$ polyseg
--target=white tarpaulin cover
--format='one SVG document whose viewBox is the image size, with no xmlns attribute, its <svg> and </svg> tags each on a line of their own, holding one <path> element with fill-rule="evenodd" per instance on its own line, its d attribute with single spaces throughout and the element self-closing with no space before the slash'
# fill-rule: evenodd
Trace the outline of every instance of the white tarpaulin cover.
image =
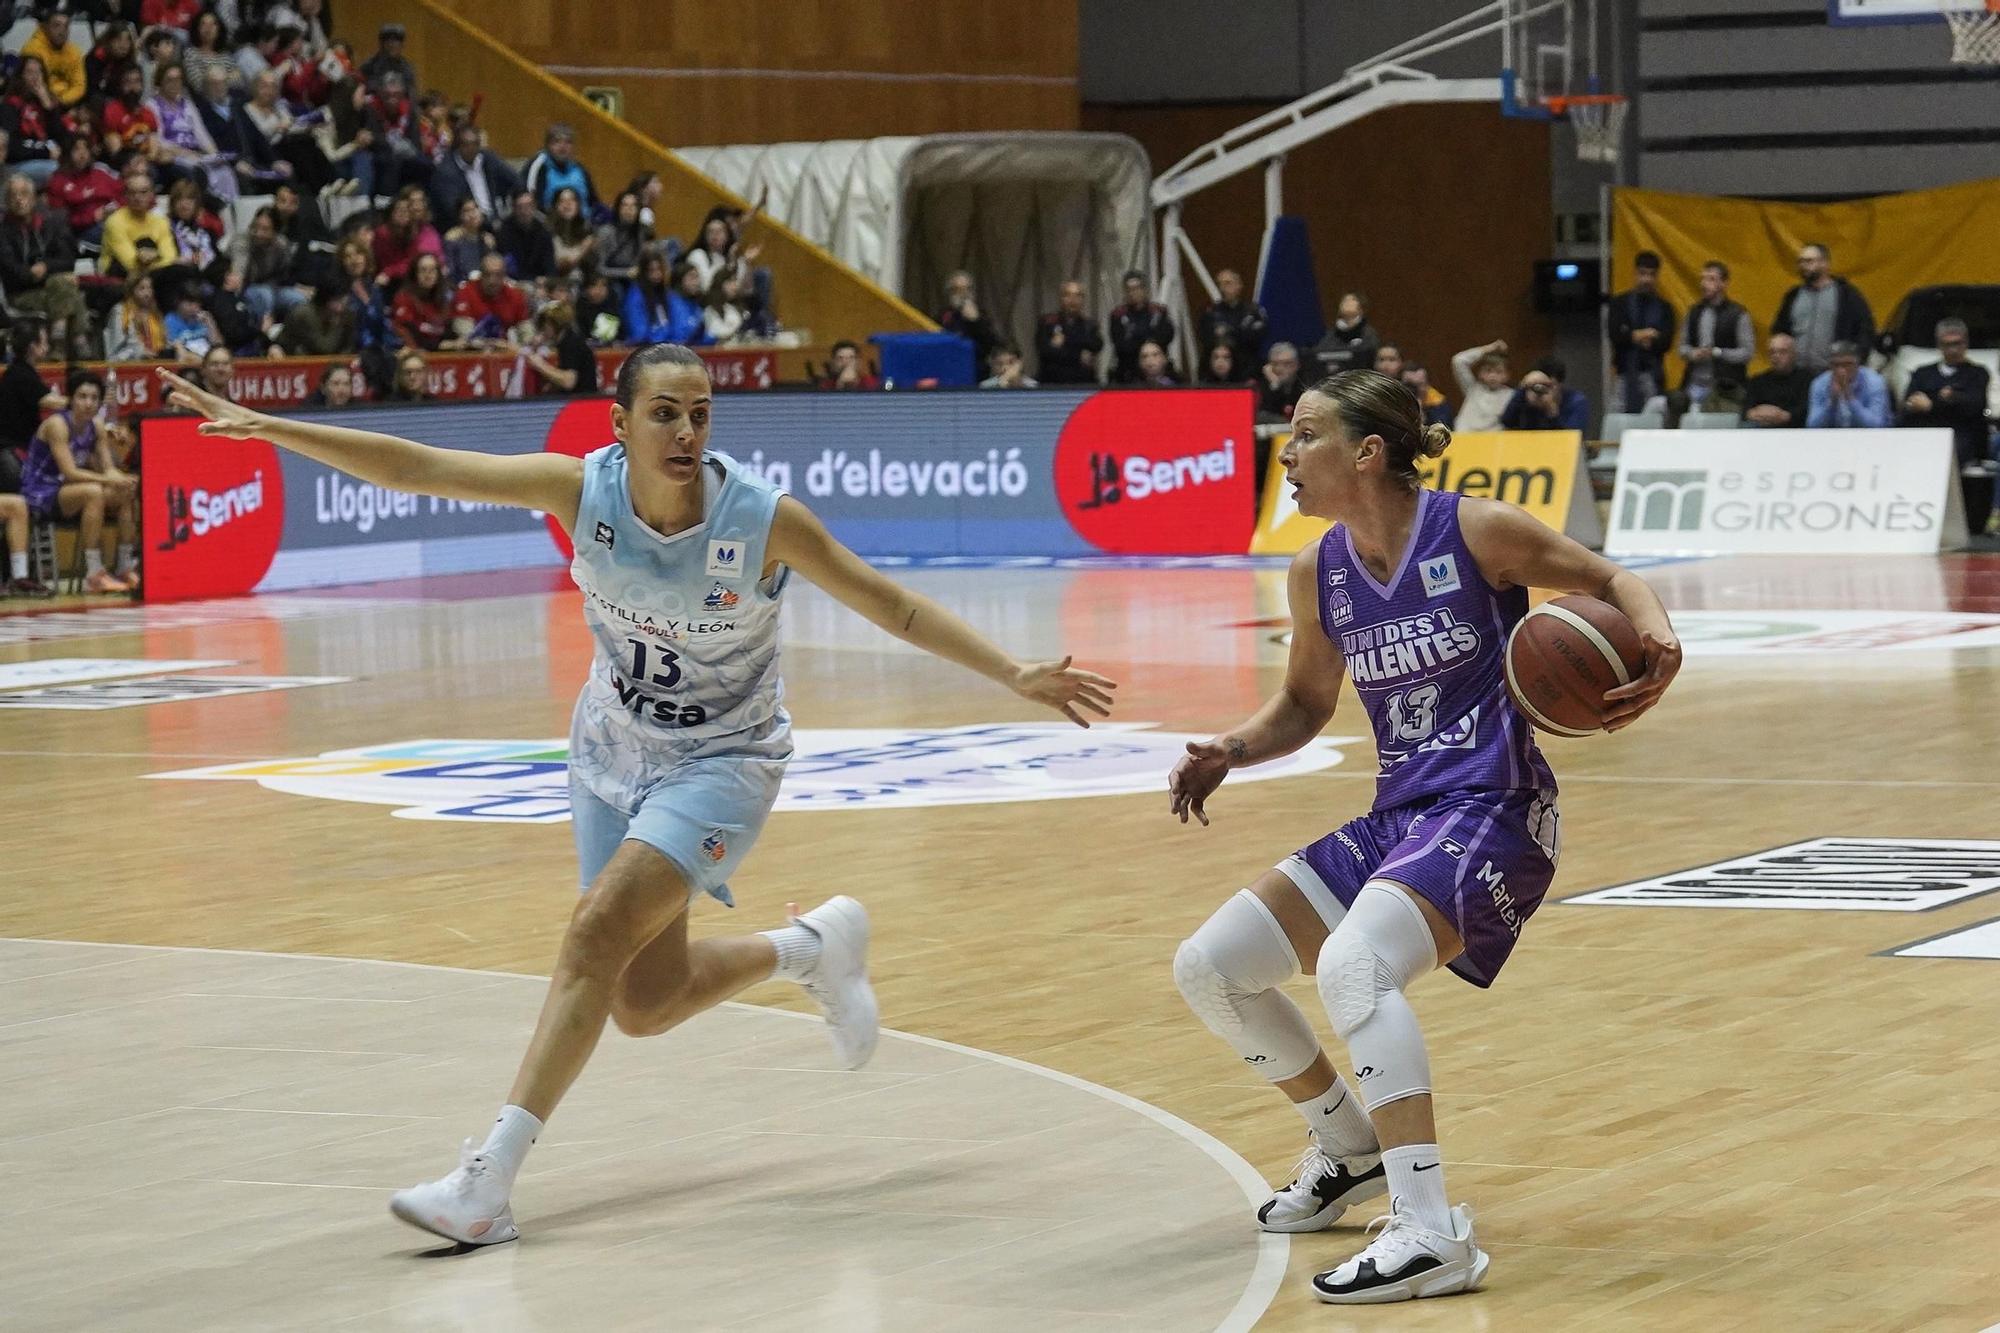
<svg viewBox="0 0 2000 1333">
<path fill-rule="evenodd" d="M 1139 143 L 1124 135 L 1061 132 L 952 135 L 678 149 L 687 163 L 748 201 L 764 196 L 768 213 L 929 315 L 941 310 L 944 279 L 959 267 L 973 273 L 982 305 L 1033 361 L 1034 326 L 1040 314 L 1056 309 L 1057 285 L 1071 277 L 1086 284 L 1091 312 L 1100 319 L 1122 299 L 1121 276 L 1129 268 L 1154 273 L 1150 236 L 1150 164 Z"/>
</svg>

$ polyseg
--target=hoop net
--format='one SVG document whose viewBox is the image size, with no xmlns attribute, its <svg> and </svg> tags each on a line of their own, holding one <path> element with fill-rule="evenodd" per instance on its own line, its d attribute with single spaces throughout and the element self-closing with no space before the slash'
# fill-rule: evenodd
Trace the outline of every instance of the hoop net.
<svg viewBox="0 0 2000 1333">
<path fill-rule="evenodd" d="M 1954 63 L 1984 65 L 2000 64 L 2000 0 L 1988 0 L 1984 8 L 1960 8 L 1950 0 L 1940 0 L 1940 5 L 1953 37 L 1953 58 Z"/>
<path fill-rule="evenodd" d="M 1615 165 L 1619 160 L 1623 131 L 1629 109 L 1627 98 L 1618 95 L 1589 94 L 1550 97 L 1543 100 L 1552 114 L 1567 118 L 1574 130 L 1577 142 L 1577 157 L 1581 161 Z"/>
</svg>

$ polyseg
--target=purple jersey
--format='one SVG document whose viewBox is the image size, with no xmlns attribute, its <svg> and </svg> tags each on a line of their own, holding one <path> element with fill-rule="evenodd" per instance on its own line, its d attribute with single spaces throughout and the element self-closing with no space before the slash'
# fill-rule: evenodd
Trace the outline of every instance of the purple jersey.
<svg viewBox="0 0 2000 1333">
<path fill-rule="evenodd" d="M 30 443 L 21 478 L 21 492 L 27 504 L 38 515 L 54 514 L 64 478 L 50 446 L 38 432 Z M 77 467 L 92 468 L 97 436 L 97 426 L 94 417 L 79 430 L 70 412 L 57 413 L 70 427 L 70 452 Z"/>
<path fill-rule="evenodd" d="M 1506 638 L 1527 611 L 1527 592 L 1518 587 L 1499 593 L 1486 582 L 1462 537 L 1458 518 L 1459 494 L 1426 489 L 1419 492 L 1417 516 L 1409 545 L 1386 586 L 1378 582 L 1356 555 L 1346 525 L 1337 525 L 1322 538 L 1317 559 L 1322 629 L 1339 649 L 1374 730 L 1380 763 L 1374 810 L 1385 810 L 1455 791 L 1555 790 L 1554 778 L 1535 744 L 1530 726 L 1505 693 L 1503 659 Z"/>
</svg>

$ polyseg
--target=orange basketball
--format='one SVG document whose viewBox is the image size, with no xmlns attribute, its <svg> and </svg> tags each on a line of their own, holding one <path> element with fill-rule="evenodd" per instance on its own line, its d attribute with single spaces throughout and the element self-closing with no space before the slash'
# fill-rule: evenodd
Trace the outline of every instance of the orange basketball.
<svg viewBox="0 0 2000 1333">
<path fill-rule="evenodd" d="M 1584 736 L 1603 729 L 1604 692 L 1638 678 L 1645 670 L 1641 637 L 1627 617 L 1612 605 L 1591 597 L 1574 595 L 1557 598 L 1530 611 L 1510 634 L 1505 653 L 1506 688 L 1517 707 L 1537 728 L 1560 736 Z"/>
</svg>

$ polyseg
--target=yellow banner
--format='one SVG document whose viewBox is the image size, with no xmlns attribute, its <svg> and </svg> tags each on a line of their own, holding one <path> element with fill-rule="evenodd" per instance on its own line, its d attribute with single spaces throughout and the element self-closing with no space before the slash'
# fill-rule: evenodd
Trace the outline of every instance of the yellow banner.
<svg viewBox="0 0 2000 1333">
<path fill-rule="evenodd" d="M 1580 472 L 1581 438 L 1576 431 L 1520 432 L 1456 433 L 1448 450 L 1440 459 L 1420 461 L 1420 474 L 1427 486 L 1515 503 L 1558 532 L 1565 531 Z M 1279 457 L 1287 437 L 1274 439 L 1269 472 L 1265 481 L 1258 526 L 1251 545 L 1252 554 L 1293 554 L 1321 538 L 1331 523 L 1298 514 Z"/>
</svg>

